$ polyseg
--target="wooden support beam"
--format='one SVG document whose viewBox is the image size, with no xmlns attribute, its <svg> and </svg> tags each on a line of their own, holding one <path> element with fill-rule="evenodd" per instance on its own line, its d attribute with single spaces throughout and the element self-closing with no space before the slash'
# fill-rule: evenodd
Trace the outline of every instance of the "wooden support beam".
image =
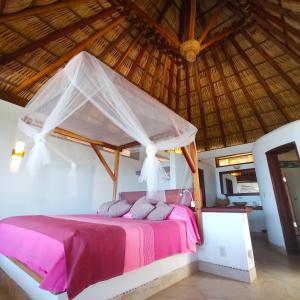
<svg viewBox="0 0 300 300">
<path fill-rule="evenodd" d="M 149 94 L 152 95 L 154 94 L 154 90 L 156 82 L 156 81 L 159 71 L 161 64 L 162 56 L 162 52 L 159 52 L 159 54 L 156 64 L 156 66 L 153 78 L 150 89 Z"/>
<path fill-rule="evenodd" d="M 113 188 L 113 196 L 112 200 L 114 201 L 116 200 L 118 185 L 118 181 L 119 167 L 120 155 L 120 151 L 118 150 L 115 151 L 114 166 L 114 171 Z"/>
<path fill-rule="evenodd" d="M 223 85 L 225 89 L 226 95 L 229 100 L 231 108 L 235 117 L 236 122 L 239 128 L 239 130 L 242 136 L 243 142 L 243 143 L 247 143 L 247 141 L 244 129 L 239 115 L 234 101 L 234 97 L 233 96 L 226 80 L 224 72 L 217 55 L 216 51 L 214 47 L 211 48 L 212 57 L 213 61 L 214 61 L 219 74 L 220 74 L 221 80 Z"/>
<path fill-rule="evenodd" d="M 83 41 L 76 46 L 70 51 L 49 65 L 44 69 L 36 74 L 32 77 L 22 82 L 18 87 L 14 88 L 13 92 L 16 94 L 27 88 L 31 86 L 44 76 L 50 74 L 54 71 L 60 67 L 80 52 L 87 48 L 96 40 L 107 33 L 115 27 L 121 24 L 125 20 L 125 16 L 120 16 L 115 20 L 110 23 L 104 28 Z"/>
<path fill-rule="evenodd" d="M 135 58 L 133 63 L 131 67 L 129 73 L 128 71 L 127 79 L 130 80 L 132 79 L 132 75 L 133 76 L 137 66 L 139 65 L 143 57 L 145 52 L 147 49 L 148 48 L 144 45 L 143 45 L 141 50 L 139 52 L 137 57 Z"/>
<path fill-rule="evenodd" d="M 158 32 L 173 46 L 179 48 L 181 43 L 175 35 L 171 33 L 162 26 L 159 23 L 149 16 L 149 14 L 138 7 L 134 2 L 130 1 L 126 1 L 125 3 L 131 10 L 133 12 L 140 16 L 145 21 Z"/>
<path fill-rule="evenodd" d="M 243 24 L 244 22 L 244 20 L 243 20 L 236 22 L 232 23 L 232 25 L 227 28 L 225 28 L 222 32 L 217 34 L 201 45 L 200 52 L 203 51 L 210 46 L 211 46 L 223 40 L 238 31 Z"/>
<path fill-rule="evenodd" d="M 236 77 L 238 83 L 244 94 L 247 101 L 247 102 L 251 108 L 264 133 L 267 133 L 267 128 L 261 116 L 254 103 L 255 100 L 250 94 L 243 83 L 241 76 L 238 69 L 237 68 L 234 63 L 232 58 L 229 54 L 224 44 L 221 44 L 221 47 L 225 56 L 225 57 L 234 73 Z"/>
<path fill-rule="evenodd" d="M 270 57 L 268 53 L 265 51 L 263 47 L 259 46 L 255 40 L 244 30 L 242 30 L 242 33 L 245 39 L 249 41 L 252 45 L 264 58 L 288 84 L 299 94 L 300 94 L 300 86 L 295 83 L 285 72 L 285 71 L 281 69 L 274 59 Z"/>
<path fill-rule="evenodd" d="M 292 121 L 291 117 L 286 113 L 283 106 L 281 102 L 273 93 L 268 85 L 265 81 L 265 80 L 256 68 L 256 67 L 245 53 L 243 49 L 240 46 L 235 40 L 234 38 L 230 38 L 230 40 L 241 56 L 247 63 L 250 68 L 258 80 L 258 81 L 264 88 L 266 92 L 277 108 L 288 122 Z"/>
<path fill-rule="evenodd" d="M 143 89 L 144 83 L 150 68 L 152 60 L 153 60 L 153 56 L 155 51 L 155 49 L 154 45 L 152 45 L 152 49 L 149 52 L 149 53 L 145 67 L 143 70 L 143 74 L 139 83 L 139 88 Z"/>
<path fill-rule="evenodd" d="M 164 102 L 165 86 L 166 80 L 167 70 L 169 63 L 169 59 L 166 57 L 164 62 L 163 69 L 161 85 L 160 90 L 160 94 L 159 99 L 162 101 L 160 102 Z"/>
<path fill-rule="evenodd" d="M 181 147 L 182 152 L 190 169 L 192 173 L 195 173 L 196 172 L 196 168 L 195 165 L 194 160 L 191 156 L 189 152 L 188 147 Z"/>
<path fill-rule="evenodd" d="M 114 173 L 113 173 L 105 159 L 98 148 L 98 146 L 94 144 L 91 144 L 91 146 L 95 152 L 97 156 L 106 170 L 108 174 L 114 182 L 115 178 Z"/>
<path fill-rule="evenodd" d="M 144 33 L 142 30 L 138 35 L 132 42 L 127 49 L 123 54 L 121 57 L 114 66 L 113 68 L 114 70 L 118 70 L 123 63 L 126 59 L 132 50 L 137 44 L 141 39 L 144 34 Z"/>
<path fill-rule="evenodd" d="M 186 61 L 185 63 L 185 67 L 186 77 L 185 75 L 186 81 L 186 93 L 187 105 L 187 109 L 188 121 L 191 122 L 191 105 L 190 94 L 190 90 L 189 73 L 189 62 Z"/>
<path fill-rule="evenodd" d="M 168 92 L 168 96 L 167 105 L 170 109 L 172 103 L 172 99 L 173 85 L 174 66 L 174 62 L 172 59 L 171 62 L 169 71 L 169 75 Z"/>
<path fill-rule="evenodd" d="M 206 125 L 204 112 L 203 101 L 201 90 L 201 86 L 199 72 L 197 63 L 197 59 L 193 64 L 194 64 L 194 69 L 196 85 L 198 97 L 198 104 L 200 115 L 201 129 L 203 130 L 204 138 L 204 147 L 206 151 L 207 149 L 207 144 Z"/>
<path fill-rule="evenodd" d="M 252 4 L 251 7 L 251 11 L 253 12 L 260 17 L 265 20 L 270 21 L 277 26 L 284 29 L 289 32 L 296 36 L 296 37 L 300 38 L 300 30 L 286 22 L 275 16 L 260 8 L 255 5 Z"/>
<path fill-rule="evenodd" d="M 222 1 L 217 7 L 212 14 L 210 18 L 207 23 L 206 27 L 203 30 L 199 38 L 198 37 L 198 41 L 202 44 L 204 40 L 207 36 L 209 32 L 213 27 L 216 23 L 218 17 L 223 10 L 225 6 L 227 3 L 227 1 Z"/>
<path fill-rule="evenodd" d="M 195 208 L 197 223 L 200 235 L 202 239 L 202 244 L 203 242 L 203 233 L 202 216 L 202 212 L 203 202 L 202 193 L 200 185 L 199 175 L 198 168 L 198 163 L 197 150 L 195 142 L 190 145 L 190 153 L 191 157 L 193 160 L 196 171 L 192 173 L 193 191 L 193 198 L 195 202 Z"/>
<path fill-rule="evenodd" d="M 210 90 L 214 106 L 217 117 L 218 122 L 220 129 L 222 142 L 225 148 L 227 146 L 224 130 L 221 118 L 219 109 L 217 103 L 217 98 L 214 89 L 208 64 L 206 58 L 205 53 L 202 57 L 203 63 L 204 63 L 206 76 L 208 80 Z"/>
<path fill-rule="evenodd" d="M 34 7 L 30 7 L 19 12 L 0 15 L 0 23 L 10 21 L 30 16 L 37 15 L 49 12 L 55 10 L 67 7 L 70 7 L 75 4 L 81 4 L 85 5 L 87 3 L 92 2 L 92 0 L 65 0 L 63 1 L 59 1 L 55 3 L 47 5 L 45 5 Z"/>
<path fill-rule="evenodd" d="M 167 0 L 164 7 L 160 13 L 157 19 L 157 22 L 160 24 L 161 23 L 163 19 L 165 14 L 169 8 L 172 2 L 172 0 Z"/>
<path fill-rule="evenodd" d="M 179 111 L 180 92 L 181 75 L 181 67 L 180 69 L 178 65 L 177 66 L 176 84 L 176 103 L 175 112 L 178 113 Z"/>
<path fill-rule="evenodd" d="M 189 7 L 188 24 L 188 35 L 187 33 L 188 40 L 195 39 L 195 32 L 196 14 L 196 0 L 190 0 L 189 3 Z"/>
<path fill-rule="evenodd" d="M 51 42 L 69 34 L 94 22 L 107 16 L 109 16 L 118 11 L 118 7 L 111 7 L 105 10 L 104 10 L 97 14 L 87 18 L 83 19 L 78 22 L 65 27 L 59 30 L 55 31 L 44 37 L 40 39 L 11 53 L 4 55 L 0 57 L 0 64 L 5 64 L 17 58 L 18 57 L 42 47 Z"/>
</svg>

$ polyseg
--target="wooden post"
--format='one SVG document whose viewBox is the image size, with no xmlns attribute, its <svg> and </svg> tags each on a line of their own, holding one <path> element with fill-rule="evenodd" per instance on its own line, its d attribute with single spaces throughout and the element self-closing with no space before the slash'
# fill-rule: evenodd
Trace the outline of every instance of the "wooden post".
<svg viewBox="0 0 300 300">
<path fill-rule="evenodd" d="M 119 166 L 120 156 L 120 152 L 121 151 L 117 150 L 115 152 L 114 168 L 114 172 L 113 187 L 113 196 L 112 200 L 115 201 L 116 199 L 118 184 L 118 178 Z"/>
<path fill-rule="evenodd" d="M 192 173 L 193 191 L 193 196 L 195 203 L 195 208 L 196 216 L 198 227 L 202 241 L 203 243 L 203 235 L 202 216 L 202 212 L 201 214 L 203 200 L 202 197 L 201 189 L 199 180 L 198 165 L 197 151 L 195 142 L 189 146 L 190 150 L 190 155 L 193 160 L 195 169 L 195 172 Z"/>
</svg>

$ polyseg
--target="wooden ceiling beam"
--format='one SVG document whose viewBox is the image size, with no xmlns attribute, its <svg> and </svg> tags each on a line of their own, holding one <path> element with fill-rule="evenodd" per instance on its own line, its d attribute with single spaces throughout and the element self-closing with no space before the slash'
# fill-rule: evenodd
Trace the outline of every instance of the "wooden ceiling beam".
<svg viewBox="0 0 300 300">
<path fill-rule="evenodd" d="M 196 39 L 195 38 L 195 34 L 196 16 L 196 0 L 190 0 L 189 3 L 189 7 L 188 24 L 188 35 L 187 33 L 188 40 Z"/>
<path fill-rule="evenodd" d="M 187 105 L 187 109 L 188 121 L 191 122 L 191 105 L 190 94 L 190 90 L 189 73 L 189 62 L 186 61 L 185 63 L 185 67 L 186 77 L 185 75 L 186 83 L 186 93 Z"/>
<path fill-rule="evenodd" d="M 136 69 L 136 68 L 140 63 L 147 49 L 146 45 L 143 45 L 141 49 L 138 54 L 138 55 L 134 60 L 132 65 L 128 73 L 127 78 L 129 80 L 131 80 L 134 73 Z"/>
<path fill-rule="evenodd" d="M 200 52 L 213 45 L 227 38 L 234 33 L 236 33 L 243 24 L 245 20 L 242 20 L 232 23 L 232 25 L 225 29 L 221 33 L 217 34 L 201 45 Z"/>
<path fill-rule="evenodd" d="M 187 19 L 188 7 L 188 1 L 184 0 L 181 0 L 180 18 L 179 34 L 179 38 L 181 42 L 184 42 L 187 38 L 186 33 L 187 23 L 188 17 Z"/>
<path fill-rule="evenodd" d="M 203 53 L 202 58 L 204 64 L 206 76 L 208 80 L 210 90 L 214 106 L 217 117 L 218 123 L 220 129 L 222 142 L 224 147 L 228 146 L 227 145 L 225 137 L 225 135 L 222 120 L 220 115 L 220 111 L 217 102 L 217 98 L 215 93 L 213 84 L 209 68 L 208 62 L 207 62 L 205 54 L 204 55 Z"/>
<path fill-rule="evenodd" d="M 270 99 L 271 99 L 277 108 L 288 122 L 292 121 L 292 119 L 285 111 L 283 106 L 281 102 L 273 93 L 268 85 L 265 80 L 256 68 L 256 67 L 245 53 L 244 51 L 234 38 L 230 38 L 230 40 L 240 55 L 247 63 L 250 68 L 258 80 L 258 82 L 262 85 Z"/>
<path fill-rule="evenodd" d="M 181 70 L 182 70 L 177 64 L 177 68 L 176 83 L 176 99 L 175 112 L 178 113 L 179 111 L 180 92 L 181 75 Z"/>
<path fill-rule="evenodd" d="M 146 64 L 144 69 L 143 70 L 143 74 L 139 83 L 139 87 L 142 89 L 143 89 L 145 80 L 149 71 L 151 64 L 152 61 L 154 57 L 153 58 L 155 50 L 154 44 L 153 46 L 152 44 L 152 48 L 153 49 L 149 50 L 149 52 Z"/>
<path fill-rule="evenodd" d="M 158 32 L 173 46 L 179 48 L 181 43 L 175 35 L 171 33 L 163 27 L 156 21 L 152 18 L 144 11 L 137 6 L 134 2 L 130 1 L 126 1 L 125 3 L 131 10 L 133 12 L 138 15 L 146 22 Z"/>
<path fill-rule="evenodd" d="M 33 7 L 28 8 L 15 13 L 4 14 L 0 15 L 0 23 L 5 22 L 11 21 L 22 18 L 30 16 L 39 15 L 37 14 L 47 13 L 51 11 L 63 8 L 70 7 L 75 4 L 85 4 L 93 1 L 91 0 L 64 0 L 55 3 L 41 6 Z"/>
<path fill-rule="evenodd" d="M 5 8 L 7 0 L 2 0 L 0 4 L 0 14 L 3 14 L 3 12 Z"/>
<path fill-rule="evenodd" d="M 279 65 L 276 63 L 274 59 L 270 57 L 268 53 L 264 50 L 264 48 L 259 45 L 258 44 L 248 33 L 246 30 L 242 30 L 242 33 L 245 39 L 249 41 L 252 45 L 264 58 L 276 71 L 300 96 L 300 86 L 295 83 L 285 72 L 285 71 L 281 69 Z"/>
<path fill-rule="evenodd" d="M 4 55 L 0 57 L 0 64 L 5 64 L 27 53 L 32 52 L 39 48 L 43 47 L 47 44 L 62 37 L 72 33 L 77 30 L 89 25 L 94 22 L 105 17 L 112 15 L 118 11 L 118 7 L 111 7 L 104 10 L 97 14 L 81 20 L 78 22 L 65 27 L 59 30 L 55 31 L 44 37 L 40 39 L 11 53 Z"/>
<path fill-rule="evenodd" d="M 220 45 L 225 57 L 231 68 L 234 72 L 235 78 L 236 76 L 237 81 L 245 96 L 245 98 L 249 106 L 251 107 L 252 111 L 261 127 L 264 133 L 267 133 L 267 128 L 261 116 L 254 103 L 255 100 L 250 94 L 246 88 L 243 82 L 240 74 L 239 71 L 235 65 L 233 60 L 231 56 L 229 54 L 225 46 L 225 45 L 224 41 L 223 44 Z"/>
<path fill-rule="evenodd" d="M 162 21 L 172 2 L 172 0 L 166 0 L 166 2 L 163 9 L 162 10 L 159 15 L 157 19 L 157 22 L 160 24 Z"/>
<path fill-rule="evenodd" d="M 160 94 L 159 99 L 162 101 L 160 102 L 164 102 L 165 86 L 166 80 L 167 70 L 169 63 L 169 59 L 166 57 L 164 62 L 163 69 L 161 85 L 160 90 Z"/>
<path fill-rule="evenodd" d="M 123 22 L 126 18 L 123 16 L 121 16 L 116 19 L 110 23 L 104 28 L 99 31 L 83 41 L 77 45 L 70 51 L 49 65 L 44 69 L 36 74 L 32 77 L 20 83 L 20 85 L 13 89 L 13 93 L 17 94 L 18 93 L 26 89 L 31 86 L 44 76 L 50 74 L 57 69 L 63 65 L 73 57 L 90 46 L 95 41 Z"/>
<path fill-rule="evenodd" d="M 194 69 L 196 80 L 195 78 L 197 91 L 198 97 L 198 104 L 200 115 L 201 129 L 203 130 L 204 138 L 204 149 L 207 150 L 207 140 L 206 127 L 206 123 L 204 111 L 203 100 L 201 89 L 201 86 L 199 72 L 198 67 L 197 60 L 193 63 L 194 67 Z"/>
<path fill-rule="evenodd" d="M 28 102 L 27 100 L 21 97 L 11 93 L 11 92 L 3 90 L 0 90 L 0 99 L 8 102 L 14 104 L 24 107 Z"/>
<path fill-rule="evenodd" d="M 174 66 L 174 62 L 172 59 L 171 62 L 169 72 L 169 77 L 168 92 L 168 96 L 167 105 L 170 109 L 172 103 L 172 99 L 173 85 Z"/>
<path fill-rule="evenodd" d="M 153 96 L 157 78 L 161 64 L 162 57 L 162 53 L 160 50 L 159 54 L 158 58 L 157 58 L 155 70 L 149 93 L 152 97 Z"/>
<path fill-rule="evenodd" d="M 226 80 L 226 78 L 221 64 L 217 55 L 215 47 L 211 48 L 212 57 L 213 61 L 214 61 L 219 74 L 220 74 L 221 80 L 223 85 L 225 89 L 226 95 L 229 100 L 231 108 L 238 126 L 241 134 L 242 135 L 243 143 L 247 143 L 247 139 L 245 133 L 244 127 L 243 126 L 239 115 L 235 104 L 234 98 Z"/>
<path fill-rule="evenodd" d="M 198 39 L 201 45 L 202 44 L 204 40 L 207 36 L 208 34 L 215 24 L 218 17 L 223 10 L 225 6 L 227 3 L 227 1 L 222 1 L 215 9 L 212 14 L 212 15 L 208 21 L 205 28 L 204 27 L 203 31 Z"/>
<path fill-rule="evenodd" d="M 252 12 L 259 16 L 265 20 L 270 21 L 274 24 L 282 28 L 291 33 L 299 38 L 300 38 L 300 30 L 292 26 L 288 23 L 273 15 L 260 8 L 255 5 L 252 4 L 251 7 Z"/>
<path fill-rule="evenodd" d="M 127 49 L 123 54 L 121 57 L 113 67 L 114 70 L 118 70 L 120 67 L 124 62 L 130 53 L 139 42 L 143 36 L 144 35 L 144 31 L 141 31 L 138 35 L 131 43 Z"/>
</svg>

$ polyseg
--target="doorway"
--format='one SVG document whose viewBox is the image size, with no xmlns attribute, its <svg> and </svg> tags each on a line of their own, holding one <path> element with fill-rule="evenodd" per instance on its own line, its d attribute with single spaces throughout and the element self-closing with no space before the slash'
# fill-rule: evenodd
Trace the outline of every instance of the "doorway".
<svg viewBox="0 0 300 300">
<path fill-rule="evenodd" d="M 299 245 L 298 241 L 300 237 L 299 235 L 300 223 L 300 162 L 296 144 L 293 142 L 271 150 L 266 153 L 274 191 L 277 205 L 282 228 L 287 252 L 289 254 L 299 254 Z"/>
<path fill-rule="evenodd" d="M 203 207 L 204 207 L 208 206 L 206 204 L 206 195 L 205 191 L 204 176 L 204 171 L 202 169 L 198 169 L 199 178 L 200 186 L 202 197 L 202 203 Z"/>
</svg>

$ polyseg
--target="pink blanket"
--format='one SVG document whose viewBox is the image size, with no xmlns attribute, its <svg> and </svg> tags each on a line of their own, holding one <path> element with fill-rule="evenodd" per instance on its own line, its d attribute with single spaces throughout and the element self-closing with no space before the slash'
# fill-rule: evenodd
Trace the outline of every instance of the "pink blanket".
<svg viewBox="0 0 300 300">
<path fill-rule="evenodd" d="M 43 278 L 40 287 L 54 293 L 67 291 L 70 298 L 74 297 L 87 286 L 99 281 L 110 278 L 146 265 L 156 260 L 180 253 L 187 253 L 195 250 L 195 245 L 199 240 L 198 231 L 193 229 L 194 222 L 192 214 L 186 220 L 178 207 L 176 217 L 176 208 L 173 212 L 173 219 L 162 221 L 135 220 L 123 218 L 111 218 L 94 215 L 59 216 L 45 217 L 41 216 L 29 217 L 18 217 L 8 218 L 0 221 L 0 252 L 4 255 L 18 259 Z M 88 234 L 87 238 L 83 237 L 85 229 Z"/>
</svg>

